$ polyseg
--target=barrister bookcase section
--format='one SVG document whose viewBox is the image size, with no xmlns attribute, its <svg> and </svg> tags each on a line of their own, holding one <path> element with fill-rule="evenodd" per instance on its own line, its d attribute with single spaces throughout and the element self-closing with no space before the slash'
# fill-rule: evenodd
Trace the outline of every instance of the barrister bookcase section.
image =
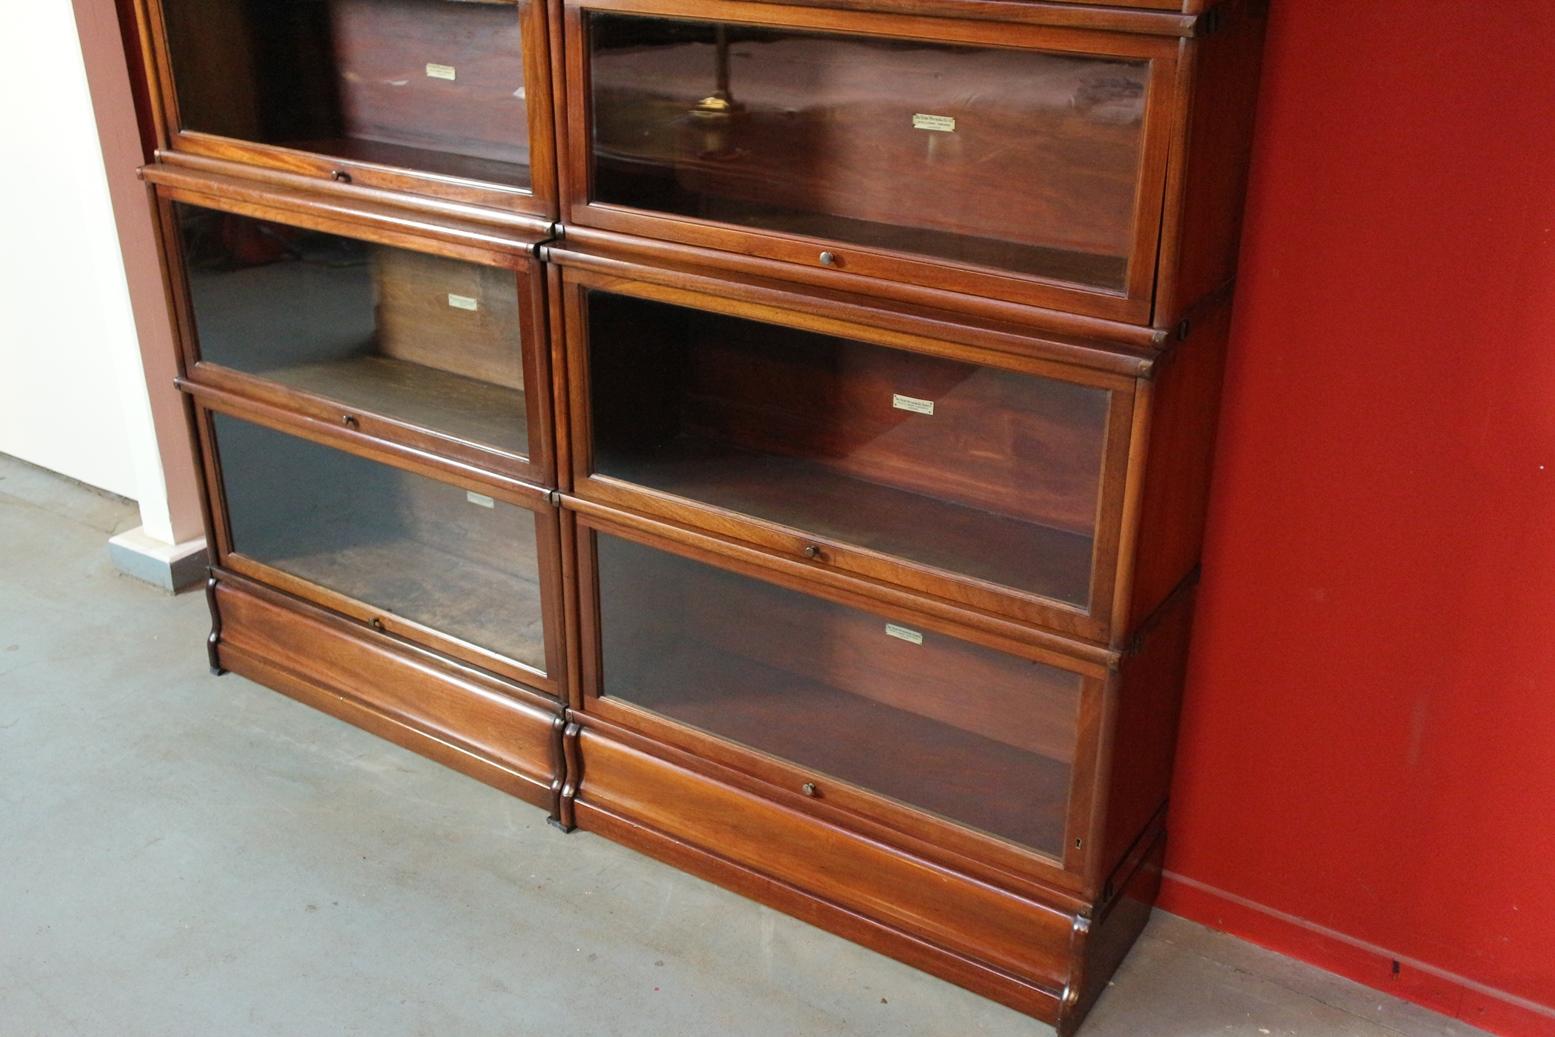
<svg viewBox="0 0 1555 1037">
<path fill-rule="evenodd" d="M 467 185 L 462 198 L 484 189 L 486 203 L 512 205 L 511 196 L 548 192 L 551 180 L 548 76 L 541 11 L 517 0 L 147 0 L 160 16 L 149 19 L 159 55 L 170 72 L 166 128 L 173 150 L 344 180 L 388 170 L 406 179 L 376 178 L 380 185 L 447 195 L 447 185 Z M 533 206 L 519 198 L 514 207 L 548 212 L 549 200 Z"/>
<path fill-rule="evenodd" d="M 120 0 L 134 25 L 151 193 L 208 509 L 212 668 L 237 671 L 544 807 L 557 827 L 607 836 L 1073 1031 L 1144 926 L 1160 884 L 1176 727 L 1190 637 L 1265 11 L 1259 0 L 1025 0 Z"/>
<path fill-rule="evenodd" d="M 200 360 L 410 425 L 522 459 L 530 453 L 517 282 L 511 271 L 267 221 L 184 205 L 176 205 Z"/>
</svg>

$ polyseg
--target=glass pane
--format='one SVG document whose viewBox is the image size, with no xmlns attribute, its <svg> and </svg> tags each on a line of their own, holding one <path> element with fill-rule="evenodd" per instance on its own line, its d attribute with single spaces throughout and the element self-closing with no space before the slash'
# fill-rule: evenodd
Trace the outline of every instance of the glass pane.
<svg viewBox="0 0 1555 1037">
<path fill-rule="evenodd" d="M 594 471 L 823 537 L 1082 607 L 1087 606 L 1109 404 L 1108 391 L 674 306 L 595 291 L 587 297 Z"/>
<path fill-rule="evenodd" d="M 594 191 L 596 201 L 935 257 L 1118 291 L 1124 288 L 1132 244 L 1148 73 L 1148 62 L 597 13 L 590 19 Z"/>
<path fill-rule="evenodd" d="M 332 399 L 339 403 L 487 447 L 524 456 L 528 449 L 517 280 L 513 272 L 184 205 L 177 205 L 201 359 Z"/>
<path fill-rule="evenodd" d="M 162 0 L 182 128 L 249 141 L 290 147 L 335 157 L 526 188 L 530 185 L 530 160 L 519 10 L 515 0 Z"/>
<path fill-rule="evenodd" d="M 1057 856 L 1062 853 L 1081 692 L 1079 675 L 903 625 L 606 535 L 597 536 L 604 692 L 701 729 L 961 823 Z"/>
<path fill-rule="evenodd" d="M 235 552 L 388 612 L 542 670 L 545 658 L 535 519 L 529 510 L 220 414 L 214 416 L 224 495 Z"/>
</svg>

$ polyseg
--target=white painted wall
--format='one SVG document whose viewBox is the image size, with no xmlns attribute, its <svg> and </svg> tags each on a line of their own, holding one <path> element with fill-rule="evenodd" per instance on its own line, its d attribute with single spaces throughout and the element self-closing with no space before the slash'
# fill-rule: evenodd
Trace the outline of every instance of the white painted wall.
<svg viewBox="0 0 1555 1037">
<path fill-rule="evenodd" d="M 0 69 L 0 132 L 7 154 L 0 166 L 0 451 L 140 502 L 145 532 L 163 541 L 175 540 L 107 178 L 71 3 L 8 3 L 0 15 L 0 35 L 27 43 L 10 49 Z"/>
</svg>

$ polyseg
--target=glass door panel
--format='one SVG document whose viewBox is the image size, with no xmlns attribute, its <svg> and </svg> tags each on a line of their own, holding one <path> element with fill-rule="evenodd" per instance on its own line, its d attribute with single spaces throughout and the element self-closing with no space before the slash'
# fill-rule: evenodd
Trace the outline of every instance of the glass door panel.
<svg viewBox="0 0 1555 1037">
<path fill-rule="evenodd" d="M 1063 855 L 1082 689 L 1079 675 L 778 587 L 605 534 L 596 534 L 603 695 L 641 706 L 674 720 L 936 815 L 1059 858 Z"/>
<path fill-rule="evenodd" d="M 1142 171 L 1150 61 L 637 15 L 590 12 L 587 23 L 593 202 L 946 260 L 1119 293 L 1127 289 Z"/>
<path fill-rule="evenodd" d="M 366 162 L 526 189 L 532 184 L 520 9 L 515 0 L 161 0 L 182 128 L 255 143 L 289 147 L 343 160 Z"/>
<path fill-rule="evenodd" d="M 515 272 L 181 204 L 176 205 L 200 359 L 438 434 L 511 455 L 527 456 L 530 451 L 518 280 Z"/>
<path fill-rule="evenodd" d="M 856 547 L 1084 609 L 1089 606 L 1112 391 L 595 290 L 586 297 L 593 472 Z"/>
<path fill-rule="evenodd" d="M 213 417 L 232 551 L 249 559 L 544 672 L 545 643 L 535 518 L 527 509 L 217 413 Z"/>
</svg>

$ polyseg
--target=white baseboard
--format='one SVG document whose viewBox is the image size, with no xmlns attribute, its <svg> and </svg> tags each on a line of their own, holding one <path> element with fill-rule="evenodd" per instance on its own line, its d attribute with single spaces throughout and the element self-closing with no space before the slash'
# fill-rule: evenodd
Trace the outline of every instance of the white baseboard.
<svg viewBox="0 0 1555 1037">
<path fill-rule="evenodd" d="M 178 544 L 169 544 L 147 535 L 142 526 L 112 537 L 109 541 L 109 553 L 114 564 L 121 572 L 172 593 L 176 592 L 199 582 L 204 578 L 208 562 L 205 539 L 201 538 Z"/>
</svg>

